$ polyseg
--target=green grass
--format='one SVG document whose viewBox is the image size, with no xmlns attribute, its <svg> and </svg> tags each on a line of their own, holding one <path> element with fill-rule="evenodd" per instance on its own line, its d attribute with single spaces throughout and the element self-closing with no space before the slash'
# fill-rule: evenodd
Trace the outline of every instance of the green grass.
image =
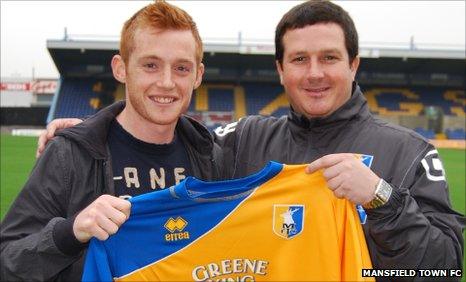
<svg viewBox="0 0 466 282">
<path fill-rule="evenodd" d="M 3 218 L 10 205 L 26 181 L 29 174 L 34 164 L 37 139 L 36 137 L 25 137 L 6 135 L 2 134 L 0 137 L 1 147 L 0 156 L 1 156 L 0 179 L 1 211 L 0 218 Z M 444 163 L 450 188 L 450 195 L 453 206 L 458 211 L 464 214 L 466 209 L 465 204 L 465 175 L 466 151 L 458 149 L 438 149 L 439 153 Z"/>
<path fill-rule="evenodd" d="M 466 159 L 466 150 L 454 149 L 438 149 L 440 156 L 442 159 L 444 164 L 448 182 L 450 186 L 450 198 L 452 202 L 453 207 L 464 215 L 465 214 L 466 196 L 465 189 L 466 191 L 466 171 L 465 167 Z M 463 276 L 461 280 L 462 282 L 466 282 L 466 276 L 464 273 L 466 270 L 466 252 L 464 253 L 463 264 Z M 466 242 L 466 233 L 463 233 L 464 242 Z"/>
<path fill-rule="evenodd" d="M 441 158 L 442 158 L 445 168 L 448 182 L 450 186 L 450 197 L 452 204 L 455 209 L 465 215 L 466 208 L 465 197 L 466 170 L 465 166 L 466 160 L 466 150 L 456 149 L 438 149 Z"/>
<path fill-rule="evenodd" d="M 0 216 L 3 220 L 3 217 L 22 187 L 25 183 L 34 164 L 35 158 L 35 151 L 37 142 L 37 138 L 33 137 L 21 137 L 1 134 L 0 139 L 1 146 L 0 151 L 0 195 L 1 197 Z"/>
<path fill-rule="evenodd" d="M 33 137 L 20 137 L 8 135 L 1 135 L 1 143 L 0 192 L 1 200 L 0 219 L 4 216 L 13 201 L 26 181 L 35 161 L 35 153 L 37 138 Z M 447 176 L 450 186 L 450 197 L 454 208 L 463 214 L 465 213 L 465 175 L 466 151 L 457 149 L 439 149 L 439 153 L 444 163 Z"/>
</svg>

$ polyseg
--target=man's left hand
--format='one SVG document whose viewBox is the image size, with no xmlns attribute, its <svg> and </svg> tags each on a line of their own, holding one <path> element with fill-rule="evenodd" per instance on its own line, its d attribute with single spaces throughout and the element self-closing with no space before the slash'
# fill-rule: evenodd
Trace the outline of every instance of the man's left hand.
<svg viewBox="0 0 466 282">
<path fill-rule="evenodd" d="M 371 201 L 374 197 L 375 190 L 380 178 L 369 168 L 362 163 L 354 154 L 348 153 L 342 153 L 338 154 L 330 154 L 318 159 L 311 163 L 306 168 L 306 173 L 312 173 L 323 168 L 323 175 L 327 181 L 327 184 L 337 198 L 345 198 L 354 203 L 363 205 Z"/>
</svg>

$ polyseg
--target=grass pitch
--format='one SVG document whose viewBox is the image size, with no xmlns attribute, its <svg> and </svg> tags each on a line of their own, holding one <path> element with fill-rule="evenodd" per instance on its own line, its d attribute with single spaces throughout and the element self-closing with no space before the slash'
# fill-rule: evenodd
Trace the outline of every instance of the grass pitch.
<svg viewBox="0 0 466 282">
<path fill-rule="evenodd" d="M 35 162 L 35 153 L 37 141 L 37 137 L 26 137 L 6 135 L 1 135 L 1 148 L 0 187 L 1 205 L 0 218 L 3 218 L 10 205 L 25 183 L 32 168 Z M 444 163 L 448 181 L 450 185 L 450 197 L 453 205 L 456 210 L 464 214 L 465 212 L 465 175 L 466 151 L 457 149 L 438 149 L 439 153 Z"/>
<path fill-rule="evenodd" d="M 0 135 L 0 157 L 0 197 L 1 201 L 0 218 L 2 219 L 19 192 L 26 181 L 35 162 L 35 152 L 37 144 L 37 138 L 33 137 L 28 137 L 5 135 Z"/>
</svg>

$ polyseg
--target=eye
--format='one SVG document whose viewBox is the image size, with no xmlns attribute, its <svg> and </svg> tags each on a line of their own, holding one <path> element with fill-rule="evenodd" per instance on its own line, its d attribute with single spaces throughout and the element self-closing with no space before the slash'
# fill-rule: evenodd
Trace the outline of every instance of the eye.
<svg viewBox="0 0 466 282">
<path fill-rule="evenodd" d="M 191 69 L 189 67 L 182 65 L 178 66 L 176 68 L 177 71 L 184 72 L 190 72 Z"/>
<path fill-rule="evenodd" d="M 143 67 L 150 69 L 154 69 L 158 66 L 154 63 L 147 63 L 143 65 L 145 66 Z"/>
<path fill-rule="evenodd" d="M 328 61 L 329 62 L 337 60 L 337 57 L 332 55 L 328 55 L 324 56 L 324 61 Z"/>
<path fill-rule="evenodd" d="M 295 58 L 291 61 L 296 62 L 304 62 L 308 59 L 307 58 L 303 56 L 300 56 Z"/>
</svg>

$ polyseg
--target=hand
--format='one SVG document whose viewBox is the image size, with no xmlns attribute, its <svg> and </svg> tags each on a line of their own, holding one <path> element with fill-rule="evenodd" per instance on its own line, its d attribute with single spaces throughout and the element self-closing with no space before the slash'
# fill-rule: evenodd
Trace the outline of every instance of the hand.
<svg viewBox="0 0 466 282">
<path fill-rule="evenodd" d="M 65 118 L 63 119 L 55 119 L 48 124 L 46 129 L 39 137 L 38 142 L 38 146 L 36 152 L 36 158 L 37 158 L 41 155 L 44 150 L 47 143 L 53 138 L 56 131 L 57 130 L 66 128 L 71 127 L 78 124 L 82 122 L 82 120 L 81 119 L 73 118 Z"/>
<path fill-rule="evenodd" d="M 101 240 L 106 240 L 111 235 L 116 233 L 121 225 L 129 218 L 131 205 L 129 201 L 125 200 L 109 195 L 102 195 L 93 202 L 78 214 L 73 224 L 73 232 L 78 241 L 84 243 L 89 241 L 93 236 Z"/>
<path fill-rule="evenodd" d="M 361 160 L 357 159 L 354 154 L 346 153 L 341 153 L 339 154 L 330 154 L 318 159 L 311 163 L 306 168 L 306 173 L 312 173 L 320 169 L 323 169 L 323 175 L 327 181 L 327 184 L 337 198 L 345 198 L 355 204 L 359 204 L 363 205 L 371 201 L 374 197 L 375 190 L 380 178 L 370 169 L 361 162 Z"/>
</svg>

